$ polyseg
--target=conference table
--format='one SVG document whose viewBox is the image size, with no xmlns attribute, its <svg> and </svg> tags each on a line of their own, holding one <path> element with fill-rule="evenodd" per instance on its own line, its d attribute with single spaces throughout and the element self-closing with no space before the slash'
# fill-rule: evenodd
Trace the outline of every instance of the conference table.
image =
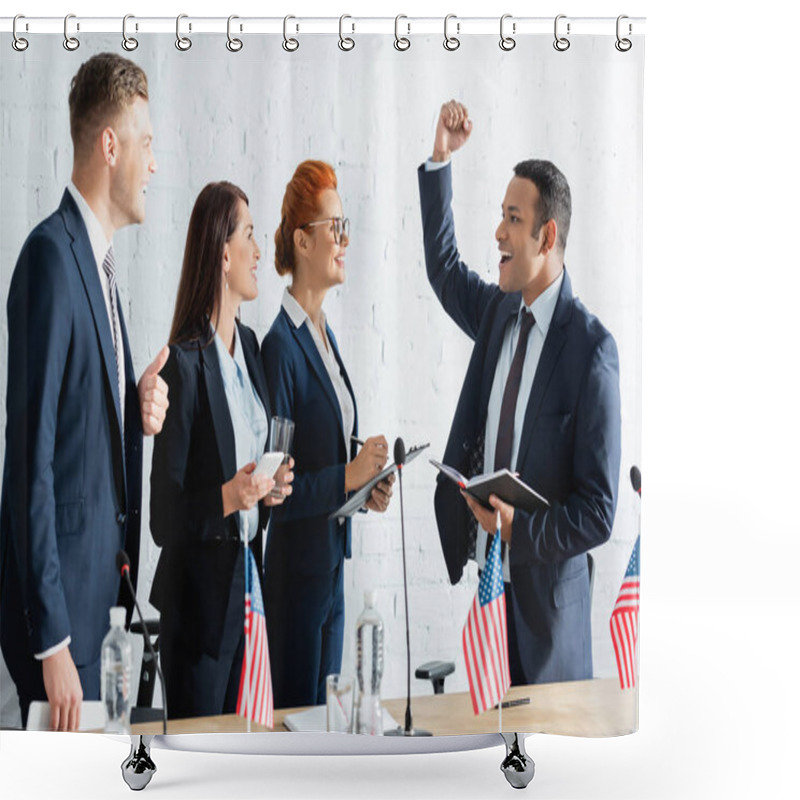
<svg viewBox="0 0 800 800">
<path fill-rule="evenodd" d="M 591 680 L 512 687 L 506 695 L 505 702 L 529 698 L 529 702 L 502 710 L 502 730 L 506 732 L 535 733 L 540 732 L 563 735 L 591 737 L 605 737 L 623 735 L 638 729 L 638 689 L 621 689 L 616 677 Z M 475 716 L 468 692 L 412 696 L 413 726 L 429 731 L 435 735 L 454 735 L 498 733 L 499 711 L 491 710 Z M 245 733 L 248 729 L 247 720 L 235 714 L 169 720 L 168 734 L 231 733 Z M 405 717 L 406 699 L 384 699 L 383 704 L 396 721 L 401 722 Z M 163 732 L 160 721 L 132 725 L 132 735 L 159 735 Z M 288 714 L 303 712 L 303 708 L 275 710 L 273 732 L 287 731 L 283 721 Z M 271 730 L 252 722 L 249 731 L 263 733 Z"/>
</svg>

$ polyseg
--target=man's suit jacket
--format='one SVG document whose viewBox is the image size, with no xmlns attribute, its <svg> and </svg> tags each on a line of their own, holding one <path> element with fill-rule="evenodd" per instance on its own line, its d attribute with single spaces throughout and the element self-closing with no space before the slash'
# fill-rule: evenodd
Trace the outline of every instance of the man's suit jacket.
<svg viewBox="0 0 800 800">
<path fill-rule="evenodd" d="M 524 679 L 530 683 L 583 679 L 592 676 L 589 581 L 586 552 L 610 538 L 615 513 L 620 461 L 620 405 L 617 349 L 613 337 L 573 294 L 566 271 L 529 397 L 518 400 L 527 404 L 515 471 L 529 485 L 549 500 L 550 508 L 530 513 L 515 509 L 509 557 L 511 585 L 507 606 L 515 627 Z M 475 342 L 443 460 L 466 475 L 482 447 L 489 398 L 504 333 L 520 307 L 520 293 L 504 294 L 497 285 L 485 283 L 460 260 L 456 244 L 452 211 L 451 167 L 428 172 L 422 166 L 419 175 L 426 263 L 429 280 L 442 305 L 462 330 Z M 434 499 L 441 544 L 452 584 L 458 582 L 475 545 L 468 535 L 470 511 L 454 484 L 439 477 Z"/>
<path fill-rule="evenodd" d="M 190 341 L 170 345 L 170 356 L 161 374 L 169 388 L 170 407 L 161 432 L 155 440 L 151 476 L 151 530 L 155 543 L 162 548 L 151 592 L 151 603 L 170 619 L 180 619 L 185 648 L 218 657 L 223 635 L 223 629 L 237 555 L 241 547 L 237 513 L 223 518 L 221 486 L 237 473 L 234 433 L 216 346 L 205 331 Z M 242 324 L 236 324 L 250 378 L 269 419 L 271 414 L 268 392 L 254 332 Z M 261 563 L 262 532 L 270 514 L 261 502 L 259 532 L 251 544 L 257 563 Z"/>
<path fill-rule="evenodd" d="M 267 541 L 265 561 L 266 582 L 280 579 L 280 570 L 287 569 L 307 575 L 330 573 L 351 552 L 351 527 L 349 518 L 342 522 L 328 519 L 328 515 L 345 502 L 345 465 L 355 454 L 355 445 L 345 446 L 341 413 L 334 389 L 312 336 L 305 323 L 297 328 L 282 308 L 263 342 L 261 350 L 274 414 L 294 420 L 295 428 L 292 454 L 296 463 L 292 495 L 273 513 Z M 356 408 L 354 394 L 332 330 L 327 327 L 327 337 Z M 357 410 L 353 434 L 357 435 Z"/>
<path fill-rule="evenodd" d="M 118 303 L 125 363 L 126 407 L 121 414 L 113 339 L 101 283 L 85 224 L 71 195 L 66 191 L 58 210 L 34 229 L 23 246 L 12 278 L 7 305 L 9 336 L 6 447 L 2 494 L 0 626 L 4 656 L 19 690 L 31 697 L 42 696 L 41 669 L 32 658 L 71 636 L 70 652 L 78 669 L 99 659 L 102 640 L 109 626 L 108 609 L 117 602 L 120 578 L 115 562 L 117 551 L 124 546 L 130 556 L 134 581 L 139 551 L 142 453 L 142 430 L 138 396 L 122 306 Z M 99 668 L 96 678 L 81 675 L 85 699 L 99 698 Z"/>
</svg>

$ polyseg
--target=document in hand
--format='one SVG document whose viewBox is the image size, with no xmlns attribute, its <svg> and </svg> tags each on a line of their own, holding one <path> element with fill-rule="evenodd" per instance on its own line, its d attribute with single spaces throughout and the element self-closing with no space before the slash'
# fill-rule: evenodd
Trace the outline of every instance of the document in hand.
<svg viewBox="0 0 800 800">
<path fill-rule="evenodd" d="M 455 469 L 430 458 L 430 463 L 439 470 L 441 474 L 458 485 L 468 494 L 487 508 L 491 508 L 488 499 L 491 494 L 495 494 L 503 501 L 526 512 L 530 512 L 542 507 L 549 507 L 549 502 L 507 469 L 500 470 L 496 472 L 478 475 L 468 479 Z"/>
<path fill-rule="evenodd" d="M 373 489 L 382 481 L 397 470 L 397 465 L 392 462 L 360 489 L 351 494 L 350 498 L 341 507 L 330 514 L 328 519 L 351 517 L 357 512 L 362 509 L 369 498 Z M 412 447 L 407 451 L 405 461 L 406 465 L 415 459 L 422 451 L 428 447 L 429 443 Z"/>
</svg>

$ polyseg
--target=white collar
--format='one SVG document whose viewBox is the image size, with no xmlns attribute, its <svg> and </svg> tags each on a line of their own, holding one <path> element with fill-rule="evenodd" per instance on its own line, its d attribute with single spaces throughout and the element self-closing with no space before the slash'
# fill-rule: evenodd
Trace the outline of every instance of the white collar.
<svg viewBox="0 0 800 800">
<path fill-rule="evenodd" d="M 243 376 L 247 373 L 247 366 L 244 357 L 243 349 L 240 342 L 240 336 L 236 324 L 234 324 L 233 347 L 233 354 L 231 355 L 220 336 L 216 331 L 213 324 L 209 323 L 214 336 L 214 341 L 217 348 L 224 384 L 232 383 L 235 377 L 237 364 Z"/>
<path fill-rule="evenodd" d="M 564 275 L 563 267 L 562 270 L 557 278 L 528 306 L 521 299 L 520 310 L 525 308 L 533 314 L 536 325 L 544 336 L 546 336 L 553 316 L 563 281 Z"/>
<path fill-rule="evenodd" d="M 281 304 L 283 308 L 296 328 L 299 328 L 307 321 L 313 329 L 314 326 L 308 314 L 290 292 L 288 286 L 284 290 Z M 326 325 L 326 318 L 324 312 L 320 309 L 322 328 L 325 329 Z"/>
</svg>

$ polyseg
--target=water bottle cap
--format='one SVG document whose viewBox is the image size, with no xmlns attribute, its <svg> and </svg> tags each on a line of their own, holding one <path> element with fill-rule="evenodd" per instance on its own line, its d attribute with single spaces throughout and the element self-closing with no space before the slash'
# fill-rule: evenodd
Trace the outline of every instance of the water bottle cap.
<svg viewBox="0 0 800 800">
<path fill-rule="evenodd" d="M 119 627 L 124 628 L 126 616 L 126 608 L 117 606 L 110 608 L 109 613 L 110 623 L 111 627 Z"/>
<path fill-rule="evenodd" d="M 373 589 L 369 589 L 364 592 L 364 597 L 365 605 L 369 607 L 375 607 L 377 604 L 377 591 Z"/>
</svg>

